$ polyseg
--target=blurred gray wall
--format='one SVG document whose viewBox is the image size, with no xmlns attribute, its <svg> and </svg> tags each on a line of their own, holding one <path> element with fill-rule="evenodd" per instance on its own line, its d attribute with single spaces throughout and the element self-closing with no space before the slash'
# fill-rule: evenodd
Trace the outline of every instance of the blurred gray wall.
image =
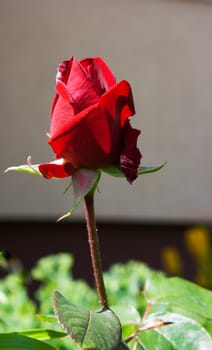
<svg viewBox="0 0 212 350">
<path fill-rule="evenodd" d="M 45 133 L 49 128 L 49 110 L 54 93 L 55 73 L 59 62 L 74 55 L 79 59 L 86 57 L 102 56 L 108 63 L 119 80 L 128 79 L 133 89 L 137 114 L 132 120 L 133 125 L 143 131 L 139 141 L 143 155 L 143 165 L 156 165 L 168 160 L 166 167 L 159 173 L 147 175 L 140 178 L 131 186 L 124 180 L 117 179 L 104 175 L 99 185 L 100 192 L 96 194 L 96 210 L 98 217 L 107 219 L 166 220 L 210 220 L 212 213 L 212 162 L 211 158 L 212 136 L 212 5 L 208 2 L 198 1 L 147 0 L 0 0 L 0 101 L 1 121 L 0 136 L 1 158 L 0 197 L 0 218 L 50 218 L 54 220 L 69 209 L 72 199 L 71 192 L 62 194 L 70 180 L 47 180 L 24 174 L 11 173 L 3 174 L 4 169 L 12 165 L 25 164 L 27 155 L 31 155 L 34 163 L 53 160 L 53 153 L 48 145 Z M 81 206 L 73 218 L 82 217 L 83 211 Z"/>
</svg>

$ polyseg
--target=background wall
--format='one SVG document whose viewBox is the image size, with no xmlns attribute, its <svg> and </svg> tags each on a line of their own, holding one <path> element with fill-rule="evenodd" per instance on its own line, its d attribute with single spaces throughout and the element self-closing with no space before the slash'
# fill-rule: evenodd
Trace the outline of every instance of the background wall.
<svg viewBox="0 0 212 350">
<path fill-rule="evenodd" d="M 57 67 L 61 60 L 67 59 L 73 55 L 80 59 L 86 57 L 102 56 L 108 63 L 116 75 L 118 80 L 127 79 L 132 85 L 137 113 L 132 122 L 133 126 L 143 130 L 139 142 L 143 155 L 143 165 L 156 165 L 168 160 L 167 166 L 159 173 L 143 176 L 131 186 L 124 180 L 116 179 L 105 175 L 100 184 L 100 192 L 96 196 L 96 210 L 98 216 L 105 219 L 168 220 L 210 220 L 212 212 L 212 183 L 211 179 L 212 167 L 211 153 L 212 139 L 212 6 L 209 2 L 197 1 L 153 0 L 63 0 L 59 2 L 55 0 L 0 0 L 0 42 L 1 48 L 0 63 L 0 109 L 1 117 L 0 140 L 1 157 L 0 196 L 0 218 L 43 218 L 50 217 L 54 220 L 69 209 L 71 198 L 71 193 L 62 194 L 69 181 L 50 181 L 24 174 L 2 173 L 8 166 L 26 163 L 26 157 L 30 154 L 34 163 L 49 161 L 53 159 L 53 153 L 48 145 L 45 133 L 49 128 L 49 111 L 54 92 L 55 75 Z M 73 218 L 82 216 L 81 207 Z"/>
</svg>

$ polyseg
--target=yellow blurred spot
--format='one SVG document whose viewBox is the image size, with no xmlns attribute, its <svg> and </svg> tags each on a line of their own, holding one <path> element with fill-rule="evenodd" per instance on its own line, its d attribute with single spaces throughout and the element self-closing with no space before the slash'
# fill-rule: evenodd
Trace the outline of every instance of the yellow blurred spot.
<svg viewBox="0 0 212 350">
<path fill-rule="evenodd" d="M 195 277 L 195 282 L 200 285 L 206 288 L 208 287 L 209 280 L 208 276 L 209 275 L 201 271 L 200 270 L 197 274 L 196 279 Z"/>
<path fill-rule="evenodd" d="M 183 268 L 183 264 L 180 256 L 176 248 L 171 246 L 166 246 L 161 252 L 161 257 L 163 265 L 165 269 L 169 274 L 174 275 L 180 275 L 182 272 Z"/>
<path fill-rule="evenodd" d="M 190 253 L 197 258 L 201 258 L 208 255 L 209 254 L 210 246 L 210 241 L 209 232 L 206 228 L 202 227 L 195 227 L 188 229 L 185 233 L 185 242 Z"/>
</svg>

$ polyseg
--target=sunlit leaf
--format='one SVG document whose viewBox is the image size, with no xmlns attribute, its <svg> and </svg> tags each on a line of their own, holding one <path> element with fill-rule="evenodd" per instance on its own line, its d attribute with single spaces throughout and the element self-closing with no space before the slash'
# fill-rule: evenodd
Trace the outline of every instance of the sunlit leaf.
<svg viewBox="0 0 212 350">
<path fill-rule="evenodd" d="M 189 317 L 194 320 L 195 320 L 205 327 L 208 332 L 212 335 L 212 292 L 197 285 L 193 283 L 177 277 L 169 278 L 165 278 L 157 274 L 153 274 L 147 281 L 145 288 L 145 293 L 148 303 L 153 304 L 153 310 L 163 311 L 164 313 L 169 311 L 178 313 Z"/>
<path fill-rule="evenodd" d="M 143 346 L 145 350 L 151 350 L 155 349 L 168 350 L 174 349 L 175 350 L 212 350 L 212 340 L 210 336 L 202 326 L 195 321 L 187 317 L 180 315 L 172 313 L 168 313 L 165 315 L 161 316 L 161 320 L 165 323 L 167 322 L 169 324 L 162 327 L 159 327 L 152 330 L 144 331 L 140 332 L 137 337 L 141 346 Z"/>
<path fill-rule="evenodd" d="M 134 306 L 127 303 L 126 302 L 124 306 L 124 302 L 121 302 L 123 303 L 114 306 L 113 309 L 113 310 L 121 320 L 123 326 L 124 325 L 139 324 L 141 320 L 141 317 L 138 311 Z"/>
<path fill-rule="evenodd" d="M 53 323 L 57 321 L 56 317 L 54 315 L 50 315 L 36 314 L 36 316 L 40 321 L 45 322 Z"/>
</svg>

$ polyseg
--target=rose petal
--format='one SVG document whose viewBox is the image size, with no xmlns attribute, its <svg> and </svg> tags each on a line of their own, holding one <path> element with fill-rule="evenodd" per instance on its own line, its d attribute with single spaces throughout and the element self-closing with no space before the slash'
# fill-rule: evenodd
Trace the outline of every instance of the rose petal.
<svg viewBox="0 0 212 350">
<path fill-rule="evenodd" d="M 106 109 L 110 115 L 114 117 L 114 118 L 118 116 L 120 120 L 121 127 L 123 127 L 127 119 L 131 116 L 135 114 L 135 111 L 133 99 L 131 88 L 128 82 L 124 80 L 122 80 L 122 81 L 118 83 L 104 94 L 101 99 L 101 106 Z"/>
<path fill-rule="evenodd" d="M 56 82 L 61 81 L 65 84 L 67 84 L 68 80 L 72 65 L 73 60 L 73 56 L 69 61 L 63 61 L 63 62 L 59 64 L 57 71 L 56 78 Z"/>
<path fill-rule="evenodd" d="M 98 95 L 100 95 L 106 91 L 116 83 L 116 80 L 112 72 L 106 63 L 99 57 L 95 57 L 97 58 L 87 58 L 81 61 L 80 60 L 81 65 L 85 68 L 90 76 L 92 82 L 95 87 L 96 91 L 98 91 Z"/>
<path fill-rule="evenodd" d="M 55 105 L 54 110 L 51 117 L 50 133 L 52 136 L 56 134 L 63 126 L 67 122 L 74 116 L 74 111 L 72 105 L 63 98 L 59 96 L 58 95 Z"/>
<path fill-rule="evenodd" d="M 127 121 L 124 129 L 125 133 L 124 140 L 125 145 L 120 157 L 120 163 L 121 169 L 129 182 L 131 183 L 136 179 L 138 175 L 138 171 L 142 155 L 136 145 L 137 145 L 137 139 L 140 133 L 140 131 L 131 127 L 129 121 Z"/>
<path fill-rule="evenodd" d="M 84 167 L 94 169 L 109 165 L 111 161 L 111 157 L 110 153 L 111 149 L 111 134 L 107 116 L 99 109 L 99 104 L 95 104 L 80 113 L 66 123 L 60 131 L 49 139 L 49 143 L 59 159 L 61 157 L 72 164 L 77 168 Z"/>
<path fill-rule="evenodd" d="M 41 164 L 38 165 L 39 170 L 45 178 L 49 179 L 52 178 L 64 178 L 72 175 L 76 170 L 72 165 L 73 164 L 69 163 L 56 164 L 57 160 L 56 162 L 53 162 Z"/>
<path fill-rule="evenodd" d="M 59 130 L 61 126 L 75 114 L 79 113 L 80 111 L 97 102 L 99 98 L 94 89 L 91 81 L 86 71 L 77 60 L 73 57 L 68 61 L 64 61 L 59 65 L 58 70 L 56 82 L 56 95 L 53 101 L 51 111 L 51 122 L 50 133 L 53 135 Z"/>
<path fill-rule="evenodd" d="M 134 113 L 134 108 L 130 86 L 126 81 L 122 81 L 113 87 L 100 98 L 100 102 L 84 110 L 80 113 L 71 118 L 55 133 L 49 138 L 49 143 L 52 147 L 58 158 L 62 157 L 73 164 L 75 168 L 86 167 L 92 169 L 100 168 L 114 164 L 119 163 L 119 157 L 123 144 L 122 129 L 121 124 L 127 121 L 125 120 Z"/>
<path fill-rule="evenodd" d="M 99 98 L 94 89 L 91 81 L 86 71 L 80 63 L 74 58 L 73 57 L 72 64 L 72 65 L 67 84 L 67 90 L 69 95 L 71 99 L 71 102 L 75 111 L 75 113 L 78 113 L 89 106 L 97 102 Z"/>
</svg>

